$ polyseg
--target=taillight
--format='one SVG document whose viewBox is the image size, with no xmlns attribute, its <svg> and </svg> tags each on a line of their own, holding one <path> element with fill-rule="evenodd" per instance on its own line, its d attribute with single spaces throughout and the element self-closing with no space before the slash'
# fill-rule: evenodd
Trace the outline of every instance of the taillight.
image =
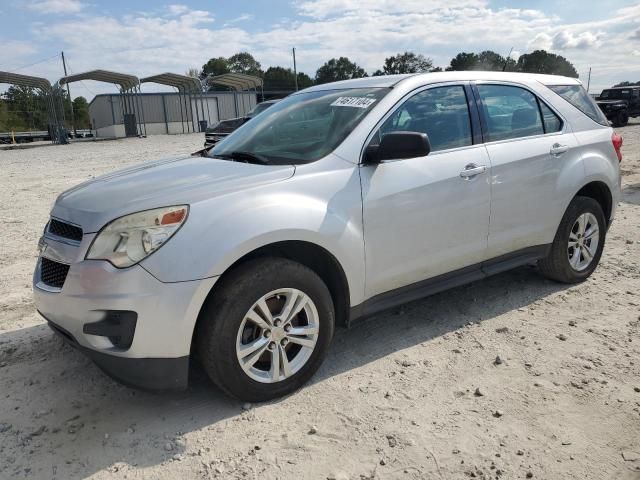
<svg viewBox="0 0 640 480">
<path fill-rule="evenodd" d="M 612 138 L 612 143 L 617 155 L 619 161 L 620 163 L 622 159 L 622 155 L 621 148 L 623 144 L 623 137 L 617 133 L 613 131 Z"/>
</svg>

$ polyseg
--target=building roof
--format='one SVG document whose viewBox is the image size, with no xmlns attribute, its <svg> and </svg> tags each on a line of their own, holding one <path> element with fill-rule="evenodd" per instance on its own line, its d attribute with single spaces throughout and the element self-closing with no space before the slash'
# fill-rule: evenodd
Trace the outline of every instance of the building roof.
<svg viewBox="0 0 640 480">
<path fill-rule="evenodd" d="M 229 73 L 221 75 L 206 78 L 209 85 L 213 84 L 226 86 L 238 91 L 253 89 L 263 86 L 263 80 L 258 77 L 249 75 L 234 73 Z"/>
<path fill-rule="evenodd" d="M 167 72 L 151 76 L 140 79 L 140 83 L 156 83 L 171 86 L 187 92 L 202 92 L 202 87 L 199 79 L 193 77 Z"/>
<path fill-rule="evenodd" d="M 137 76 L 103 70 L 93 70 L 86 72 L 63 77 L 57 82 L 61 85 L 82 80 L 92 80 L 119 85 L 122 90 L 128 90 L 140 84 Z"/>
<path fill-rule="evenodd" d="M 46 78 L 36 77 L 0 71 L 0 83 L 6 83 L 11 84 L 31 87 L 36 88 L 47 91 L 51 91 L 51 84 Z"/>
</svg>

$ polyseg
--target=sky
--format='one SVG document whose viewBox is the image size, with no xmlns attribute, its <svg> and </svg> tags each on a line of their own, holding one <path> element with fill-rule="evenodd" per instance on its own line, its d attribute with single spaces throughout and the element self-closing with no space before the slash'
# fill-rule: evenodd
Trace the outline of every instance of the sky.
<svg viewBox="0 0 640 480">
<path fill-rule="evenodd" d="M 0 0 L 0 70 L 46 77 L 52 82 L 64 76 L 59 52 L 64 51 L 70 73 L 104 69 L 144 76 L 165 72 L 185 73 L 191 67 L 200 68 L 210 57 L 229 56 L 240 51 L 248 51 L 266 68 L 276 65 L 293 67 L 291 48 L 296 47 L 298 69 L 313 77 L 317 68 L 332 57 L 347 56 L 371 73 L 382 66 L 385 57 L 408 50 L 432 58 L 436 66 L 446 67 L 453 56 L 460 51 L 477 52 L 489 49 L 505 55 L 513 48 L 513 57 L 541 48 L 563 56 L 573 63 L 586 87 L 589 67 L 592 68 L 590 92 L 597 92 L 622 80 L 640 81 L 640 2 L 623 0 L 317 0 L 197 0 L 166 2 L 158 0 Z M 115 86 L 91 81 L 71 84 L 72 97 L 82 95 L 90 99 L 96 94 L 116 91 Z M 145 84 L 142 91 L 160 88 Z"/>
</svg>

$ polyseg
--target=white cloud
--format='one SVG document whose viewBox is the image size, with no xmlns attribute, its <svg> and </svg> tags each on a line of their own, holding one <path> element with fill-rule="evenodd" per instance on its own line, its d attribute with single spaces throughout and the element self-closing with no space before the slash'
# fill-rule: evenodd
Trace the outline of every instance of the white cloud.
<svg viewBox="0 0 640 480">
<path fill-rule="evenodd" d="M 41 0 L 37 1 L 32 1 L 26 4 L 26 7 L 43 15 L 54 13 L 67 14 L 80 12 L 86 5 L 79 0 Z"/>
<path fill-rule="evenodd" d="M 227 21 L 225 24 L 225 26 L 247 21 L 254 19 L 255 16 L 252 14 L 248 14 L 246 13 Z"/>
<path fill-rule="evenodd" d="M 54 43 L 62 48 L 75 72 L 97 68 L 133 73 L 142 76 L 168 71 L 183 73 L 190 66 L 200 66 L 212 57 L 231 55 L 239 51 L 250 51 L 265 68 L 273 65 L 292 66 L 291 47 L 297 47 L 298 68 L 312 76 L 321 64 L 334 56 L 347 56 L 371 72 L 381 67 L 385 57 L 408 49 L 432 57 L 436 65 L 445 67 L 457 52 L 491 49 L 506 56 L 512 46 L 518 54 L 541 48 L 566 56 L 583 76 L 593 66 L 592 84 L 606 86 L 627 77 L 640 78 L 640 65 L 628 61 L 630 36 L 636 34 L 640 20 L 640 7 L 627 7 L 595 21 L 572 24 L 539 10 L 511 8 L 491 8 L 487 0 L 358 0 L 303 0 L 294 5 L 300 16 L 264 26 L 257 32 L 246 31 L 240 22 L 251 19 L 245 14 L 222 25 L 215 25 L 213 13 L 193 9 L 181 4 L 173 4 L 156 11 L 118 16 L 96 16 L 84 11 L 83 16 L 33 25 L 38 44 Z"/>
<path fill-rule="evenodd" d="M 601 38 L 605 35 L 601 31 L 595 34 L 590 32 L 583 32 L 578 34 L 574 34 L 568 31 L 564 30 L 555 34 L 552 40 L 551 48 L 557 50 L 561 50 L 574 48 L 579 49 L 587 49 L 599 46 Z"/>
</svg>

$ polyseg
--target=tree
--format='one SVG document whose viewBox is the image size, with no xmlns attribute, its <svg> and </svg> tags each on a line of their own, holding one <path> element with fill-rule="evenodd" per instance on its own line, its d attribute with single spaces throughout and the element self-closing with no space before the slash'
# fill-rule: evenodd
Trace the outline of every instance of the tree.
<svg viewBox="0 0 640 480">
<path fill-rule="evenodd" d="M 491 71 L 513 71 L 516 66 L 516 62 L 511 58 L 506 58 L 499 54 L 490 50 L 486 50 L 478 54 L 474 53 L 461 52 L 451 59 L 450 64 L 447 68 L 448 71 L 476 70 Z"/>
<path fill-rule="evenodd" d="M 534 52 L 520 56 L 517 62 L 516 69 L 521 72 L 562 75 L 577 78 L 578 74 L 573 65 L 565 58 L 561 56 L 541 50 L 536 50 Z"/>
<path fill-rule="evenodd" d="M 459 71 L 474 70 L 478 62 L 478 57 L 475 53 L 459 52 L 455 57 L 451 59 L 450 64 L 446 69 L 448 71 Z"/>
<path fill-rule="evenodd" d="M 320 84 L 349 79 L 366 77 L 367 75 L 364 69 L 355 63 L 350 61 L 347 57 L 341 57 L 337 59 L 335 57 L 328 61 L 317 70 L 315 78 L 316 83 Z"/>
<path fill-rule="evenodd" d="M 314 83 L 313 79 L 307 75 L 308 74 L 302 72 L 298 72 L 297 74 L 297 78 L 298 88 L 301 89 L 307 88 L 313 85 Z"/>
<path fill-rule="evenodd" d="M 408 51 L 406 52 L 397 54 L 397 55 L 386 58 L 382 71 L 378 70 L 374 75 L 380 73 L 385 75 L 396 74 L 416 73 L 429 72 L 433 67 L 433 60 L 421 54 L 416 54 Z"/>
<path fill-rule="evenodd" d="M 295 87 L 295 79 L 294 72 L 289 68 L 276 66 L 274 67 L 269 67 L 264 73 L 264 89 L 267 91 L 284 90 L 288 91 L 289 90 L 293 91 Z M 302 72 L 297 72 L 298 89 L 303 89 L 313 85 L 313 80 L 306 74 Z"/>
<path fill-rule="evenodd" d="M 223 57 L 219 57 L 215 58 L 211 58 L 208 62 L 203 65 L 202 69 L 202 73 L 206 75 L 211 75 L 215 76 L 220 75 L 227 73 L 230 73 L 230 69 L 229 64 L 227 59 Z"/>
<path fill-rule="evenodd" d="M 91 128 L 91 124 L 89 116 L 89 106 L 87 100 L 82 96 L 77 96 L 73 101 L 74 116 L 76 125 L 76 128 L 84 129 L 87 128 Z"/>
<path fill-rule="evenodd" d="M 195 67 L 190 67 L 185 73 L 185 75 L 191 77 L 196 78 L 200 78 L 201 72 Z"/>
<path fill-rule="evenodd" d="M 261 64 L 250 54 L 247 52 L 241 52 L 233 55 L 227 59 L 228 68 L 231 72 L 256 76 L 262 76 Z"/>
</svg>

